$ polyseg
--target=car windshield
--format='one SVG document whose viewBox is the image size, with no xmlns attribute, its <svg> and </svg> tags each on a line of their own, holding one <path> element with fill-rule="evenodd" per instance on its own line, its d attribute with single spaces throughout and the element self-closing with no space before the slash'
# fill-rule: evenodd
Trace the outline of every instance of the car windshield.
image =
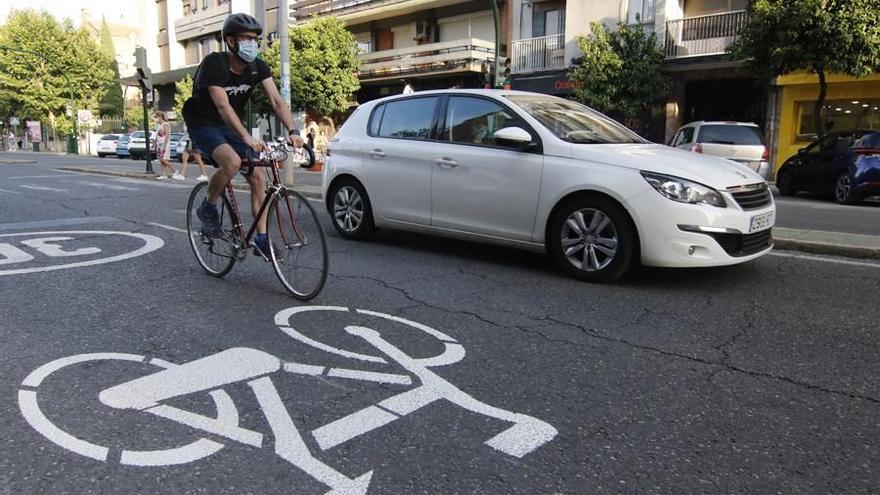
<svg viewBox="0 0 880 495">
<path fill-rule="evenodd" d="M 143 132 L 145 131 L 136 131 L 130 136 L 133 138 L 144 138 L 145 133 Z"/>
<path fill-rule="evenodd" d="M 737 125 L 728 125 L 704 125 L 700 127 L 700 132 L 697 142 L 705 144 L 748 145 L 763 145 L 763 140 L 759 128 L 755 126 Z"/>
<path fill-rule="evenodd" d="M 119 139 L 118 136 L 114 135 L 105 135 L 100 138 L 100 139 L 106 141 L 115 141 Z"/>
<path fill-rule="evenodd" d="M 643 143 L 647 142 L 636 134 L 608 117 L 585 106 L 571 101 L 549 96 L 531 95 L 509 95 L 508 99 L 527 112 L 555 135 L 565 141 L 578 144 L 600 144 Z"/>
</svg>

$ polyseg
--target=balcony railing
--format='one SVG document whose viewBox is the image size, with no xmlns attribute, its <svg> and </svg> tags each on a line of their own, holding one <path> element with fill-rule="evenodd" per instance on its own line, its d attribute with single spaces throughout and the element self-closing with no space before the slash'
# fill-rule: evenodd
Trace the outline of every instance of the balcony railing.
<svg viewBox="0 0 880 495">
<path fill-rule="evenodd" d="M 547 36 L 512 41 L 511 60 L 511 73 L 525 73 L 565 68 L 565 47 L 564 34 Z"/>
<path fill-rule="evenodd" d="M 380 5 L 395 2 L 387 0 L 292 0 L 290 3 L 290 10 L 292 15 L 299 19 L 305 19 L 313 15 L 340 14 L 342 11 L 353 10 L 374 4 Z"/>
<path fill-rule="evenodd" d="M 743 29 L 747 22 L 747 11 L 735 11 L 727 13 L 707 15 L 667 21 L 666 40 L 666 58 L 680 58 L 696 56 L 713 55 L 725 53 L 728 47 L 736 41 L 738 33 Z"/>
<path fill-rule="evenodd" d="M 494 58 L 494 42 L 470 38 L 458 40 L 420 45 L 412 47 L 371 52 L 358 55 L 361 64 L 359 74 L 360 80 L 376 80 L 399 77 L 409 75 L 466 72 L 481 72 Z"/>
</svg>

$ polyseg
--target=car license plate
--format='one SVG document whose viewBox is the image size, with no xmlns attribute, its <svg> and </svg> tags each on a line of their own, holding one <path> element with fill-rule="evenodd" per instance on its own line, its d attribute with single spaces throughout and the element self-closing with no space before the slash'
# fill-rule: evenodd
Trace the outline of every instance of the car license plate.
<svg viewBox="0 0 880 495">
<path fill-rule="evenodd" d="M 774 212 L 769 212 L 763 214 L 752 217 L 750 223 L 750 228 L 749 233 L 752 233 L 764 230 L 770 228 L 774 225 L 775 216 Z"/>
</svg>

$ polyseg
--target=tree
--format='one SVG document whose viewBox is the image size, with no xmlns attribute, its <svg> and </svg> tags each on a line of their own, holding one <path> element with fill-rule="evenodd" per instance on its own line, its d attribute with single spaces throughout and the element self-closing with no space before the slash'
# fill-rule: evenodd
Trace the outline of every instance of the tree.
<svg viewBox="0 0 880 495">
<path fill-rule="evenodd" d="M 116 116 L 122 114 L 123 106 L 123 92 L 119 80 L 120 80 L 118 64 L 111 34 L 105 19 L 102 19 L 102 23 L 100 33 L 100 47 L 101 51 L 107 59 L 111 61 L 111 68 L 113 75 L 111 80 L 107 82 L 106 92 L 100 102 L 99 109 L 101 116 Z"/>
<path fill-rule="evenodd" d="M 646 35 L 640 25 L 628 25 L 619 23 L 613 32 L 601 24 L 594 22 L 591 26 L 592 35 L 579 37 L 576 41 L 583 54 L 582 63 L 571 70 L 569 77 L 576 83 L 575 96 L 581 102 L 602 112 L 616 114 L 624 118 L 635 117 L 655 106 L 664 102 L 670 86 L 669 78 L 662 72 L 663 52 L 658 48 L 655 34 Z"/>
<path fill-rule="evenodd" d="M 291 106 L 295 109 L 312 109 L 324 115 L 329 115 L 341 112 L 348 108 L 350 96 L 361 87 L 357 75 L 359 64 L 357 57 L 356 41 L 341 21 L 334 17 L 320 17 L 302 26 L 293 27 L 289 29 L 290 58 Z M 279 43 L 274 43 L 272 47 L 265 51 L 263 57 L 273 70 L 276 80 L 280 79 L 280 64 Z"/>
<path fill-rule="evenodd" d="M 98 102 L 105 92 L 107 81 L 113 77 L 109 61 L 84 29 L 75 29 L 69 20 L 59 24 L 49 13 L 26 10 L 10 12 L 6 24 L 0 27 L 0 45 L 35 52 L 43 56 L 0 49 L 0 113 L 41 120 L 55 122 L 61 134 L 72 130 L 72 120 L 66 113 L 71 85 L 76 109 L 97 109 Z"/>
<path fill-rule="evenodd" d="M 749 21 L 729 50 L 734 58 L 746 60 L 751 71 L 760 77 L 770 79 L 801 70 L 817 75 L 819 80 L 819 92 L 814 111 L 815 127 L 820 139 L 826 132 L 824 104 L 827 93 L 826 75 L 836 73 L 862 78 L 880 69 L 880 7 L 875 0 L 755 0 L 748 8 Z"/>
<path fill-rule="evenodd" d="M 178 119 L 182 117 L 183 106 L 186 100 L 192 96 L 193 90 L 193 78 L 188 74 L 185 78 L 175 83 L 175 92 L 173 109 Z"/>
</svg>

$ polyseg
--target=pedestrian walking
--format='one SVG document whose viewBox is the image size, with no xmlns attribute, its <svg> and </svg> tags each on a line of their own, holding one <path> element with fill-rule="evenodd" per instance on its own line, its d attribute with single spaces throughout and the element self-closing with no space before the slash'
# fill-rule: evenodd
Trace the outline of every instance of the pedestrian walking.
<svg viewBox="0 0 880 495">
<path fill-rule="evenodd" d="M 177 174 L 170 162 L 171 154 L 170 124 L 166 120 L 164 112 L 158 111 L 154 114 L 157 132 L 156 141 L 156 156 L 160 163 L 161 169 L 157 180 L 164 180 L 172 177 L 178 180 L 183 180 L 183 177 Z"/>
<path fill-rule="evenodd" d="M 182 154 L 180 171 L 176 174 L 185 179 L 186 175 L 186 171 L 190 157 L 194 158 L 200 170 L 200 174 L 197 178 L 197 181 L 207 181 L 208 179 L 205 164 L 204 164 L 201 151 L 188 134 L 184 134 L 183 138 L 186 143 L 185 148 Z"/>
<path fill-rule="evenodd" d="M 16 140 L 15 135 L 12 130 L 8 130 L 5 136 L 6 146 L 8 151 L 16 151 Z"/>
</svg>

